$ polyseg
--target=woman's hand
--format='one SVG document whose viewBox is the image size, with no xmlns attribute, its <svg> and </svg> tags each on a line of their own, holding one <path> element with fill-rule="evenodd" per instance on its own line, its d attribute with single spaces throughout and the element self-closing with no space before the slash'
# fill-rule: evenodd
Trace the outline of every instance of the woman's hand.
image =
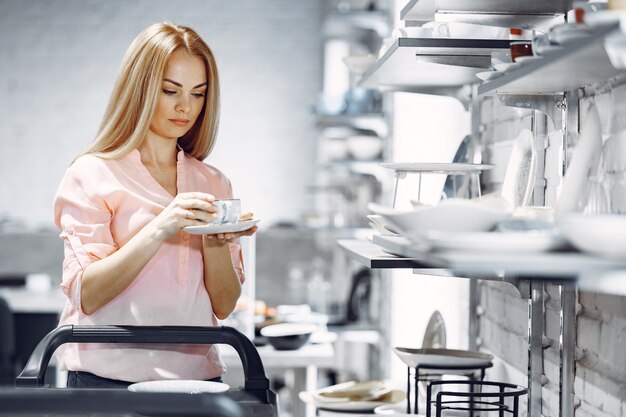
<svg viewBox="0 0 626 417">
<path fill-rule="evenodd" d="M 207 193 L 195 192 L 179 193 L 170 204 L 151 222 L 163 238 L 165 240 L 174 235 L 178 234 L 183 227 L 191 226 L 204 225 L 215 218 L 217 209 L 212 203 L 216 198 L 212 195 Z"/>
</svg>

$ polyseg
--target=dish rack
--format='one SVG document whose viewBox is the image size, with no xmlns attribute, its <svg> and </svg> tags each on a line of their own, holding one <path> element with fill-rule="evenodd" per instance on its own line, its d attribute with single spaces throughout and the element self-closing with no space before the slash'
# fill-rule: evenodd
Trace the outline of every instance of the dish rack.
<svg viewBox="0 0 626 417">
<path fill-rule="evenodd" d="M 432 381 L 427 387 L 427 398 L 426 417 L 432 417 L 431 404 L 435 405 L 435 417 L 442 417 L 442 413 L 447 410 L 468 411 L 471 416 L 477 411 L 491 413 L 498 412 L 499 417 L 503 417 L 506 413 L 512 417 L 519 417 L 519 401 L 520 397 L 527 394 L 527 389 L 517 385 L 507 383 L 488 381 L 458 380 L 447 380 L 445 381 Z M 446 390 L 446 385 L 467 385 L 469 389 L 465 392 Z M 434 387 L 442 387 L 436 395 L 436 399 L 432 401 L 432 391 Z M 485 387 L 496 392 L 484 392 Z M 506 399 L 510 399 L 508 405 Z"/>
<path fill-rule="evenodd" d="M 419 389 L 418 391 L 419 382 L 425 382 L 427 386 L 426 412 L 428 417 L 430 417 L 430 411 L 432 388 L 433 385 L 442 385 L 445 381 L 437 380 L 445 374 L 451 374 L 468 377 L 470 380 L 463 380 L 462 383 L 478 383 L 483 381 L 485 376 L 485 370 L 493 366 L 492 362 L 479 363 L 464 365 L 447 365 L 421 364 L 415 367 L 407 366 L 407 414 L 411 413 L 418 414 L 419 406 Z M 414 380 L 415 393 L 413 410 L 411 410 L 411 380 Z M 469 408 L 469 415 L 473 417 L 475 410 Z M 473 400 L 474 396 L 469 396 L 470 404 Z M 476 393 L 477 397 L 480 394 Z"/>
<path fill-rule="evenodd" d="M 259 354 L 252 342 L 244 335 L 232 327 L 156 326 L 91 326 L 65 325 L 57 328 L 45 336 L 34 350 L 25 367 L 16 380 L 16 389 L 0 389 L 0 415 L 12 415 L 19 411 L 21 416 L 30 411 L 34 415 L 82 415 L 91 415 L 95 413 L 107 413 L 118 416 L 154 415 L 165 416 L 262 417 L 274 417 L 279 415 L 276 394 L 272 391 Z M 64 343 L 204 344 L 229 344 L 236 350 L 242 362 L 245 382 L 243 387 L 232 388 L 223 393 L 182 394 L 178 393 L 136 393 L 125 390 L 107 389 L 80 389 L 44 387 L 44 378 L 50 360 L 55 350 Z"/>
</svg>

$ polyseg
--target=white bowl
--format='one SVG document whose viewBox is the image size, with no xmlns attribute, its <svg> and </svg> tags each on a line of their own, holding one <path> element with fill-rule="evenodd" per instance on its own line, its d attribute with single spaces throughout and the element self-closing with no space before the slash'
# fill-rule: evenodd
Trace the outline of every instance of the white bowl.
<svg viewBox="0 0 626 417">
<path fill-rule="evenodd" d="M 383 405 L 375 408 L 374 411 L 374 415 L 385 415 L 397 417 L 424 417 L 424 414 L 407 414 L 406 411 L 407 406 L 406 401 L 396 404 Z"/>
<path fill-rule="evenodd" d="M 381 215 L 384 219 L 398 230 L 408 235 L 416 233 L 425 233 L 434 231 L 465 232 L 487 231 L 494 228 L 497 223 L 509 216 L 510 210 L 508 203 L 503 198 L 496 198 L 476 200 L 454 199 L 444 200 L 436 206 L 427 206 L 419 207 L 414 210 L 402 211 L 370 203 L 367 207 L 377 214 Z"/>
<path fill-rule="evenodd" d="M 359 135 L 351 136 L 346 139 L 348 152 L 351 154 L 354 159 L 361 160 L 371 160 L 377 158 L 381 154 L 383 147 L 383 143 L 381 138 L 377 136 Z"/>
<path fill-rule="evenodd" d="M 602 257 L 617 260 L 626 260 L 626 215 L 609 214 L 591 215 L 587 215 L 580 213 L 566 213 L 558 217 L 557 222 L 558 226 L 563 234 L 570 243 L 579 250 L 593 254 Z"/>
</svg>

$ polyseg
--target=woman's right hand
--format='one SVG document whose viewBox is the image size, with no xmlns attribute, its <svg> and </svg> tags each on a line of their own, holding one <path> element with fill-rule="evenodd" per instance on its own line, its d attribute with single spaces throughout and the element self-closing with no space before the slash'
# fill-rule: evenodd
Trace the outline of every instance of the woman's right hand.
<svg viewBox="0 0 626 417">
<path fill-rule="evenodd" d="M 183 227 L 200 225 L 204 225 L 208 221 L 213 220 L 216 216 L 217 209 L 212 203 L 216 198 L 212 195 L 207 193 L 195 192 L 179 193 L 174 199 L 151 223 L 155 227 L 158 234 L 165 240 L 179 233 Z"/>
</svg>

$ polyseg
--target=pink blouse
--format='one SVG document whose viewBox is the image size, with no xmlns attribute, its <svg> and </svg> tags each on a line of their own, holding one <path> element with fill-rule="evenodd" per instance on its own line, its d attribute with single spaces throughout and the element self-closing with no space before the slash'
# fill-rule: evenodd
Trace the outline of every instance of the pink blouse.
<svg viewBox="0 0 626 417">
<path fill-rule="evenodd" d="M 182 232 L 166 241 L 128 288 L 114 299 L 89 316 L 81 310 L 81 281 L 83 272 L 88 265 L 111 254 L 126 243 L 174 199 L 152 176 L 142 163 L 139 151 L 135 150 L 120 159 L 109 160 L 90 155 L 80 157 L 68 169 L 58 189 L 54 204 L 55 220 L 64 241 L 65 255 L 61 288 L 68 297 L 59 324 L 102 325 L 169 325 L 210 326 L 218 324 L 203 280 L 203 257 L 201 236 Z M 225 369 L 216 346 L 206 345 L 191 345 L 65 344 L 58 351 L 56 356 L 64 369 L 89 372 L 103 377 L 133 382 L 161 379 L 209 379 L 222 375 Z M 220 171 L 186 154 L 181 149 L 177 156 L 177 189 L 179 193 L 197 191 L 209 193 L 218 198 L 233 197 L 230 181 Z M 232 261 L 242 283 L 244 279 L 240 245 L 233 243 L 230 247 Z"/>
</svg>

